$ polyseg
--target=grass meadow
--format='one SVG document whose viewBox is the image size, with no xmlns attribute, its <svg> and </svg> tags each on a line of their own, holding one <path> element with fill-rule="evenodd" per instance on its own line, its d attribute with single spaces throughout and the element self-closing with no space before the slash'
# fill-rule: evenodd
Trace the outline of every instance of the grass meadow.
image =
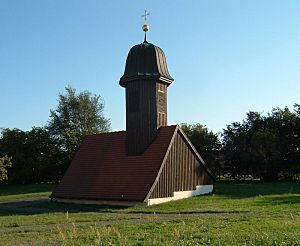
<svg viewBox="0 0 300 246">
<path fill-rule="evenodd" d="M 215 193 L 208 195 L 146 207 L 122 207 L 66 204 L 50 202 L 48 196 L 55 185 L 49 184 L 21 186 L 0 186 L 0 245 L 223 245 L 300 245 L 300 182 L 270 183 L 248 182 L 243 183 L 227 182 L 220 182 L 215 184 Z"/>
</svg>

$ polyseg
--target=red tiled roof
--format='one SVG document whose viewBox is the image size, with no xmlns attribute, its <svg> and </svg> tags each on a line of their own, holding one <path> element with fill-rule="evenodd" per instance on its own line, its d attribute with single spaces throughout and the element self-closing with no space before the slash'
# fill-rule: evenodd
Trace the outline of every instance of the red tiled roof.
<svg viewBox="0 0 300 246">
<path fill-rule="evenodd" d="M 161 127 L 155 140 L 142 155 L 136 156 L 127 156 L 125 150 L 125 145 L 126 131 L 120 132 L 104 133 L 89 135 L 83 141 L 70 166 L 59 185 L 58 185 L 50 196 L 54 198 L 93 200 L 139 201 L 143 202 L 156 178 L 176 128 L 176 126 L 167 126 Z"/>
</svg>

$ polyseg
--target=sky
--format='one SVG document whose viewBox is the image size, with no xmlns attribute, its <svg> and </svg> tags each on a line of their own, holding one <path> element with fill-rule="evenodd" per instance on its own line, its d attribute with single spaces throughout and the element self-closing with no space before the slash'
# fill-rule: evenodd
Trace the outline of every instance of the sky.
<svg viewBox="0 0 300 246">
<path fill-rule="evenodd" d="M 253 0 L 249 1 L 231 0 L 132 0 L 128 1 L 114 0 L 0 0 L 0 128 L 18 128 L 25 131 L 35 127 L 44 126 L 49 119 L 51 109 L 55 109 L 58 104 L 58 93 L 64 93 L 67 85 L 74 87 L 78 92 L 87 90 L 102 97 L 105 102 L 105 116 L 111 119 L 112 131 L 125 130 L 125 90 L 117 84 L 124 71 L 127 54 L 132 46 L 143 42 L 144 35 L 141 28 L 144 23 L 141 16 L 146 8 L 150 14 L 148 21 L 149 26 L 148 41 L 162 48 L 166 56 L 169 71 L 174 81 L 168 88 L 168 124 L 184 123 L 193 124 L 200 123 L 205 125 L 214 132 L 221 132 L 228 124 L 245 119 L 247 111 L 257 111 L 266 114 L 276 107 L 293 109 L 293 105 L 300 102 L 300 0 Z"/>
</svg>

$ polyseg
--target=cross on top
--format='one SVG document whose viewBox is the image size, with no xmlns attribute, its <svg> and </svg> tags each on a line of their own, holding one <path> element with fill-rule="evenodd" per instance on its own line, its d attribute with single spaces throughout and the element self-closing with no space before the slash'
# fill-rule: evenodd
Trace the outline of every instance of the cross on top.
<svg viewBox="0 0 300 246">
<path fill-rule="evenodd" d="M 150 14 L 149 11 L 148 13 L 146 9 L 144 13 L 142 16 L 142 18 L 143 16 L 146 24 L 147 21 L 147 16 L 151 15 Z"/>
</svg>

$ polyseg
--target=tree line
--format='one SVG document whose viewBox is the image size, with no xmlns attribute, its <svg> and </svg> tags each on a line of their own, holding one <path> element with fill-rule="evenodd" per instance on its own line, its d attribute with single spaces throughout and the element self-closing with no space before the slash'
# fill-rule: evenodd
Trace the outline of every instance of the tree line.
<svg viewBox="0 0 300 246">
<path fill-rule="evenodd" d="M 234 122 L 225 128 L 222 133 L 218 134 L 214 133 L 201 124 L 192 125 L 182 124 L 182 127 L 185 132 L 217 178 L 242 179 L 258 179 L 262 181 L 271 181 L 300 179 L 300 105 L 295 104 L 292 112 L 286 107 L 282 109 L 275 108 L 265 116 L 261 113 L 251 111 L 247 113 L 246 118 L 241 122 Z"/>
<path fill-rule="evenodd" d="M 29 131 L 23 131 L 19 129 L 10 129 L 8 128 L 2 129 L 0 139 L 0 181 L 13 184 L 25 184 L 47 182 L 55 182 L 60 180 L 64 174 L 85 135 L 93 133 L 110 131 L 110 120 L 104 116 L 104 101 L 100 96 L 94 95 L 87 91 L 76 93 L 76 90 L 69 85 L 64 93 L 59 94 L 58 101 L 58 105 L 55 110 L 51 110 L 49 120 L 44 127 L 34 127 Z"/>
<path fill-rule="evenodd" d="M 295 104 L 293 112 L 286 107 L 282 109 L 275 108 L 265 116 L 261 113 L 251 111 L 246 114 L 246 118 L 241 122 L 234 122 L 226 127 L 222 133 L 214 133 L 199 123 L 194 125 L 181 124 L 182 128 L 202 157 L 217 179 L 225 178 L 230 179 L 259 179 L 263 181 L 270 181 L 299 179 L 300 175 L 300 105 Z M 104 116 L 104 102 L 102 98 L 87 91 L 78 93 L 69 85 L 64 93 L 58 95 L 58 105 L 55 110 L 50 110 L 50 117 L 45 127 L 34 127 L 29 131 L 23 131 L 19 129 L 2 129 L 0 137 L 0 181 L 12 184 L 23 184 L 59 181 L 63 176 L 84 137 L 88 134 L 110 131 L 110 120 Z"/>
</svg>

